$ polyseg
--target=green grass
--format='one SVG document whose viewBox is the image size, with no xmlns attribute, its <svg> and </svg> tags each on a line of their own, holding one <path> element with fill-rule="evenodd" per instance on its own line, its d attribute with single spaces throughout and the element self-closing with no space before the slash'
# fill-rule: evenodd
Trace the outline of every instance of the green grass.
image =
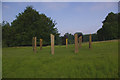
<svg viewBox="0 0 120 80">
<path fill-rule="evenodd" d="M 117 41 L 113 41 L 111 42 L 98 42 L 92 43 L 92 49 L 87 48 L 89 47 L 88 43 L 84 43 L 82 44 L 82 48 L 79 49 L 79 53 L 75 54 L 74 51 L 74 45 L 69 45 L 68 48 L 65 48 L 65 46 L 55 46 L 55 54 L 53 55 L 50 54 L 50 46 L 46 47 L 43 47 L 43 49 L 41 51 L 38 46 L 36 55 L 32 50 L 32 47 L 27 47 L 3 48 L 3 56 L 2 54 L 3 61 L 2 66 L 3 69 L 2 74 L 3 78 L 114 78 L 119 77 L 118 74 L 118 43 Z"/>
</svg>

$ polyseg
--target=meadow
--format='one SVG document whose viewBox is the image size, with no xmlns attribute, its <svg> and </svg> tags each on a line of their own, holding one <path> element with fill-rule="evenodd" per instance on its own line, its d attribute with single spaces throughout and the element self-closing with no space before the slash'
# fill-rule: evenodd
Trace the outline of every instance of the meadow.
<svg viewBox="0 0 120 80">
<path fill-rule="evenodd" d="M 53 55 L 50 54 L 50 46 L 43 47 L 41 51 L 38 45 L 37 49 L 37 53 L 34 53 L 32 47 L 13 47 L 3 48 L 2 51 L 2 74 L 3 78 L 115 78 L 119 77 L 118 74 L 118 41 L 114 40 L 116 41 L 95 42 L 92 43 L 92 47 L 91 49 L 87 48 L 89 47 L 89 44 L 88 43 L 84 43 L 82 44 L 82 48 L 79 48 L 79 51 L 76 55 L 74 52 L 75 45 L 68 45 L 68 47 L 67 49 L 65 45 L 58 46 L 55 46 L 55 54 Z"/>
</svg>

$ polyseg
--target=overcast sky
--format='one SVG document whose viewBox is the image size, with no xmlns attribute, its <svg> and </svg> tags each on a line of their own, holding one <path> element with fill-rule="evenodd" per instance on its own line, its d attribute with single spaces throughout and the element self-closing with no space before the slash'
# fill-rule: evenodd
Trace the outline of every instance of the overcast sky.
<svg viewBox="0 0 120 80">
<path fill-rule="evenodd" d="M 34 9 L 35 9 L 40 12 L 38 13 L 42 13 L 46 14 L 46 16 L 50 17 L 54 20 L 56 21 L 57 25 L 54 27 L 57 27 L 59 32 L 62 34 L 60 35 L 64 35 L 64 33 L 68 32 L 74 34 L 76 32 L 82 32 L 83 34 L 96 33 L 97 30 L 102 27 L 102 22 L 108 14 L 108 13 L 112 12 L 117 13 L 118 11 L 118 3 L 116 2 L 3 2 L 2 5 L 2 19 L 9 22 L 10 23 L 16 18 L 15 16 L 19 13 L 23 12 L 26 7 L 27 6 L 32 5 Z"/>
</svg>

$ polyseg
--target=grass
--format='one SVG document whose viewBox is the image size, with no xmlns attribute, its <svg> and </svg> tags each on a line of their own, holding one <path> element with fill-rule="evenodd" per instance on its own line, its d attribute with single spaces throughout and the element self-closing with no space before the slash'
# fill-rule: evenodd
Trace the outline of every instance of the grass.
<svg viewBox="0 0 120 80">
<path fill-rule="evenodd" d="M 3 61 L 2 66 L 3 69 L 2 74 L 3 78 L 115 78 L 119 77 L 118 74 L 118 42 L 116 41 L 108 41 L 106 42 L 98 42 L 92 43 L 92 49 L 87 48 L 89 47 L 88 43 L 84 43 L 82 44 L 82 48 L 80 48 L 78 53 L 76 55 L 74 52 L 74 45 L 69 45 L 68 48 L 65 48 L 65 46 L 55 46 L 55 54 L 53 55 L 50 54 L 50 46 L 46 47 L 43 47 L 43 49 L 41 51 L 38 46 L 36 55 L 32 50 L 32 47 L 21 47 L 7 48 L 3 48 L 3 56 L 2 54 Z"/>
</svg>

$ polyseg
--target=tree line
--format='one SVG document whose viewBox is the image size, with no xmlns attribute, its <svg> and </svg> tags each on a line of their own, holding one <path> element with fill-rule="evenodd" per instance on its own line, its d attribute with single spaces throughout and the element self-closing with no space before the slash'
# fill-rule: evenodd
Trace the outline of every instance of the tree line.
<svg viewBox="0 0 120 80">
<path fill-rule="evenodd" d="M 105 40 L 119 39 L 119 32 L 118 34 L 120 26 L 120 25 L 117 24 L 120 22 L 119 18 L 120 20 L 120 13 L 116 14 L 115 14 L 112 12 L 108 14 L 108 15 L 102 23 L 103 23 L 102 29 L 101 27 L 97 32 L 98 40 L 102 41 Z"/>
<path fill-rule="evenodd" d="M 57 24 L 54 20 L 49 17 L 48 17 L 44 14 L 39 14 L 39 12 L 34 9 L 30 6 L 29 6 L 23 11 L 25 12 L 19 13 L 16 17 L 16 18 L 11 24 L 11 25 L 7 22 L 3 21 L 2 24 L 2 46 L 4 47 L 21 46 L 31 46 L 32 44 L 32 37 L 36 36 L 37 38 L 37 43 L 39 46 L 39 39 L 42 38 L 43 40 L 43 45 L 50 45 L 50 34 L 56 35 L 55 36 L 55 44 L 58 45 L 64 45 L 65 43 L 65 39 L 68 38 L 68 44 L 74 44 L 74 35 L 70 33 L 65 33 L 64 36 L 60 36 L 60 33 L 59 33 L 57 28 L 55 28 L 56 23 Z M 100 41 L 107 40 L 118 39 L 119 35 L 118 34 L 118 29 L 119 25 L 118 24 L 118 20 L 120 17 L 118 16 L 120 13 L 115 14 L 115 13 L 112 12 L 108 14 L 108 15 L 102 23 L 103 23 L 102 29 L 101 27 L 96 33 L 92 34 L 92 41 Z M 89 41 L 89 34 L 83 35 L 82 32 L 76 32 L 77 35 L 78 33 L 78 37 L 81 36 L 83 36 L 83 42 L 85 42 Z"/>
</svg>

